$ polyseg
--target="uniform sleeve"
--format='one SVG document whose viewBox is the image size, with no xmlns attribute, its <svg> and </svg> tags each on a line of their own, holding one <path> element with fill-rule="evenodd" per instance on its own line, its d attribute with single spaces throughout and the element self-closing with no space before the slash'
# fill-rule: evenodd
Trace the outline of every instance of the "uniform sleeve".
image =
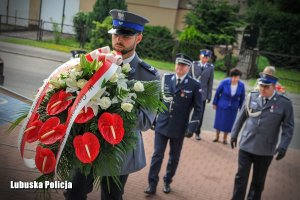
<svg viewBox="0 0 300 200">
<path fill-rule="evenodd" d="M 281 136 L 281 140 L 279 144 L 279 148 L 283 148 L 283 149 L 287 150 L 292 138 L 294 130 L 294 118 L 293 109 L 291 101 L 289 101 L 287 107 L 287 108 L 285 111 L 283 122 L 281 126 L 282 131 Z"/>
<path fill-rule="evenodd" d="M 232 129 L 231 134 L 231 138 L 235 138 L 236 139 L 238 137 L 239 133 L 243 126 L 243 125 L 248 117 L 247 112 L 246 106 L 244 102 L 244 104 L 242 108 L 238 114 L 235 122 Z"/>
<path fill-rule="evenodd" d="M 211 75 L 210 76 L 208 86 L 207 92 L 208 92 L 207 98 L 210 99 L 211 99 L 212 95 L 213 84 L 214 78 L 214 66 L 212 65 Z"/>
<path fill-rule="evenodd" d="M 146 131 L 146 130 L 150 129 L 153 123 L 157 113 L 155 112 L 151 112 L 145 109 L 141 108 L 140 107 L 139 112 L 137 124 L 137 129 L 142 131 Z"/>
<path fill-rule="evenodd" d="M 194 96 L 193 94 L 193 107 L 194 111 L 192 116 L 191 121 L 196 121 L 200 119 L 201 113 L 203 108 L 202 107 L 202 102 L 201 87 L 200 82 L 199 84 L 197 81 L 196 86 L 193 92 Z"/>
<path fill-rule="evenodd" d="M 215 95 L 213 101 L 213 105 L 217 105 L 220 98 L 220 96 L 222 93 L 224 82 L 223 80 L 219 85 L 215 93 Z"/>
<path fill-rule="evenodd" d="M 140 108 L 138 112 L 137 124 L 136 125 L 137 130 L 145 131 L 151 128 L 157 114 L 157 112 L 152 112 L 143 108 Z M 156 72 L 149 73 L 149 76 L 152 76 L 148 79 L 151 80 L 159 80 L 160 78 L 158 71 L 154 71 Z M 159 99 L 159 96 L 158 97 Z"/>
<path fill-rule="evenodd" d="M 242 83 L 242 91 L 239 103 L 239 108 L 240 110 L 244 102 L 245 98 L 245 87 L 244 83 L 240 82 Z"/>
</svg>

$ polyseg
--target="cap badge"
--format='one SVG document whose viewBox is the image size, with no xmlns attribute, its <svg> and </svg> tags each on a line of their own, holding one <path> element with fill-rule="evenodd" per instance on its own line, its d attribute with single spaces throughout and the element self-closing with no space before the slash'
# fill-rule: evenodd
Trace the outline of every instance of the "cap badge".
<svg viewBox="0 0 300 200">
<path fill-rule="evenodd" d="M 118 12 L 118 19 L 120 20 L 124 20 L 124 13 L 120 12 Z"/>
<path fill-rule="evenodd" d="M 120 26 L 121 25 L 124 23 L 121 21 L 118 22 Z"/>
</svg>

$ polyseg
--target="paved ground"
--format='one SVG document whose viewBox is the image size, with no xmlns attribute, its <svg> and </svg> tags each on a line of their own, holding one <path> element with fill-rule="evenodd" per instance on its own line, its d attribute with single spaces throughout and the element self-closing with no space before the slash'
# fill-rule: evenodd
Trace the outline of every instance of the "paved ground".
<svg viewBox="0 0 300 200">
<path fill-rule="evenodd" d="M 129 200 L 151 199 L 158 200 L 166 199 L 209 200 L 215 200 L 230 199 L 232 193 L 234 176 L 237 169 L 237 149 L 233 150 L 227 145 L 212 143 L 214 133 L 206 129 L 203 133 L 203 140 L 199 142 L 194 139 L 186 139 L 184 145 L 180 163 L 172 187 L 173 191 L 167 195 L 162 192 L 163 183 L 159 182 L 157 195 L 150 197 L 142 193 L 147 186 L 147 175 L 149 168 L 150 159 L 153 152 L 153 131 L 144 132 L 144 139 L 147 161 L 147 166 L 142 170 L 129 176 L 125 190 L 124 199 Z M 39 173 L 26 168 L 17 149 L 18 129 L 11 134 L 7 133 L 8 124 L 7 120 L 11 120 L 15 118 L 15 112 L 25 105 L 0 93 L 0 195 L 1 199 L 9 200 L 12 199 L 25 200 L 34 199 L 36 195 L 33 190 L 12 190 L 10 187 L 10 181 L 31 181 L 38 177 Z M 300 154 L 299 145 L 295 144 L 297 150 L 293 148 L 289 150 L 286 156 L 283 160 L 279 161 L 274 160 L 271 165 L 266 182 L 265 189 L 262 200 L 279 200 L 283 199 L 292 200 L 300 200 L 300 188 L 299 184 L 300 176 Z M 295 112 L 295 120 L 296 126 L 299 126 L 300 120 L 300 95 L 288 94 L 293 101 Z M 63 199 L 62 191 L 52 192 L 52 199 L 58 200 Z M 100 192 L 95 189 L 89 196 L 89 199 L 100 199 Z M 159 177 L 163 177 L 167 160 L 165 160 Z M 295 132 L 294 141 L 299 139 L 299 133 Z M 26 154 L 33 154 L 29 146 Z M 219 84 L 216 80 L 214 88 Z M 214 112 L 208 108 L 206 112 Z M 168 159 L 168 151 L 164 157 Z M 41 200 L 41 197 L 36 198 Z"/>
<path fill-rule="evenodd" d="M 237 149 L 233 150 L 227 145 L 212 142 L 214 134 L 213 132 L 203 131 L 203 141 L 197 141 L 193 138 L 185 140 L 181 158 L 177 173 L 171 186 L 173 190 L 170 194 L 163 194 L 162 189 L 163 183 L 159 181 L 157 194 L 149 197 L 142 192 L 147 186 L 147 175 L 149 168 L 150 159 L 153 152 L 153 144 L 154 134 L 152 130 L 143 133 L 147 160 L 147 166 L 142 170 L 129 176 L 129 179 L 125 189 L 124 200 L 130 200 L 151 199 L 160 200 L 164 199 L 181 200 L 185 199 L 190 200 L 226 200 L 230 199 L 232 192 L 234 176 L 237 169 Z M 26 200 L 35 198 L 34 190 L 14 190 L 10 188 L 10 181 L 31 181 L 38 177 L 38 173 L 25 167 L 18 151 L 17 144 L 18 131 L 17 129 L 11 134 L 6 133 L 8 126 L 7 122 L 2 119 L 0 129 L 0 171 L 1 175 L 0 184 L 0 193 L 1 199 L 10 200 L 14 199 Z M 299 184 L 300 176 L 300 151 L 290 148 L 284 160 L 278 161 L 274 160 L 271 165 L 266 182 L 265 189 L 262 199 L 267 200 L 296 200 L 300 199 L 300 188 Z M 59 200 L 63 198 L 61 189 L 57 193 L 53 191 L 51 199 Z M 89 199 L 100 199 L 100 192 L 95 189 L 89 196 Z M 13 104 L 8 104 L 15 107 L 22 105 L 14 100 L 8 99 Z M 163 177 L 167 160 L 165 160 L 159 177 Z M 0 107 L 0 116 L 4 116 L 3 111 L 11 107 L 7 106 L 6 108 Z M 25 154 L 29 155 L 33 154 L 29 145 Z M 168 158 L 168 151 L 166 151 L 165 158 Z M 41 197 L 36 198 L 41 200 Z"/>
</svg>

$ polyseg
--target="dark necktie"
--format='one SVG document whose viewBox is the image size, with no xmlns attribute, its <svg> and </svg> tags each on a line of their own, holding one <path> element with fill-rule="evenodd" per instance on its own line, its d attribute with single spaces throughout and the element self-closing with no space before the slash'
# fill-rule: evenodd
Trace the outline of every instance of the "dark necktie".
<svg viewBox="0 0 300 200">
<path fill-rule="evenodd" d="M 265 98 L 264 105 L 266 105 L 269 100 L 268 98 Z"/>
<path fill-rule="evenodd" d="M 180 84 L 181 80 L 181 79 L 177 79 L 176 89 Z"/>
</svg>

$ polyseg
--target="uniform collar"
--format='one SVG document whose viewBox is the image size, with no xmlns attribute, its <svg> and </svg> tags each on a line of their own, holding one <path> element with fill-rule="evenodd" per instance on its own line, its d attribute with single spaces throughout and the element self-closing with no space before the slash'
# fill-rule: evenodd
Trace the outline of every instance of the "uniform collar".
<svg viewBox="0 0 300 200">
<path fill-rule="evenodd" d="M 180 77 L 177 76 L 177 74 L 175 74 L 176 80 L 179 79 L 180 79 L 181 82 L 184 80 L 187 75 L 186 73 L 184 76 Z"/>
<path fill-rule="evenodd" d="M 123 64 L 126 64 L 131 62 L 134 58 L 136 54 L 136 52 L 134 52 L 134 54 L 130 57 L 126 59 L 123 60 Z"/>
<path fill-rule="evenodd" d="M 267 98 L 269 99 L 267 100 L 271 100 L 275 95 L 276 93 L 275 89 L 273 93 L 270 97 L 262 97 L 260 94 L 259 97 L 264 99 Z"/>
</svg>

